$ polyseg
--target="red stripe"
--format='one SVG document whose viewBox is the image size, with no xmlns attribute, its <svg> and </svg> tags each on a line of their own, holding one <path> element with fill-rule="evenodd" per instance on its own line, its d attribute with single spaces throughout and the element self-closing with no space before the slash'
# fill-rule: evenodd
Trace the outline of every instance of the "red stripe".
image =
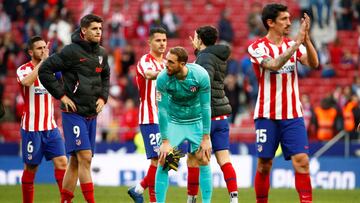
<svg viewBox="0 0 360 203">
<path fill-rule="evenodd" d="M 260 75 L 259 73 L 260 78 L 259 79 L 260 83 L 259 87 L 260 85 L 259 92 L 260 95 L 259 100 L 259 113 L 258 117 L 263 117 L 264 109 L 264 93 L 265 95 L 264 91 L 265 81 L 264 83 L 265 77 L 265 71 L 263 68 L 261 72 L 259 71 Z"/>
<path fill-rule="evenodd" d="M 40 96 L 39 96 L 35 94 L 34 95 L 35 103 L 34 107 L 35 105 L 34 114 L 34 131 L 39 131 L 39 121 L 40 105 Z M 36 83 L 36 80 L 35 81 Z"/>
<path fill-rule="evenodd" d="M 296 108 L 296 98 L 295 93 L 294 89 L 295 90 L 294 86 L 295 80 L 295 74 L 293 73 L 291 74 L 292 78 L 292 85 L 291 83 L 292 89 L 292 104 L 293 110 L 292 108 L 293 113 L 293 117 L 296 118 L 298 117 L 298 114 Z"/>
<path fill-rule="evenodd" d="M 283 74 L 282 81 L 282 119 L 287 119 L 287 110 L 288 112 L 287 107 L 288 109 L 287 104 L 288 104 L 287 99 L 287 74 Z"/>
<path fill-rule="evenodd" d="M 137 75 L 137 81 L 139 93 L 140 99 L 140 118 L 139 123 L 141 124 L 143 122 L 144 118 L 144 107 L 145 103 L 144 105 L 145 95 L 145 80 L 142 75 L 138 72 Z"/>
<path fill-rule="evenodd" d="M 270 119 L 275 119 L 276 117 L 275 118 L 276 110 L 276 88 L 277 90 L 276 81 L 276 74 L 270 74 Z"/>
<path fill-rule="evenodd" d="M 45 108 L 44 115 L 44 129 L 47 130 L 51 128 L 53 126 L 48 126 L 48 121 L 47 123 L 49 115 L 48 108 L 49 103 L 48 101 L 49 97 L 48 99 L 49 95 L 48 94 L 44 94 L 44 107 L 42 108 Z"/>
</svg>

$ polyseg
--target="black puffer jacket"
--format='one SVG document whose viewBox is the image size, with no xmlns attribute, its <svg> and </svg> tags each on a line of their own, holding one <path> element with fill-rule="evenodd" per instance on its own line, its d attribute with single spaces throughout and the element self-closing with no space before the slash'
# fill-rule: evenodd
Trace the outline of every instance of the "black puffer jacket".
<svg viewBox="0 0 360 203">
<path fill-rule="evenodd" d="M 72 43 L 64 47 L 60 53 L 51 55 L 48 59 L 44 61 L 39 70 L 39 78 L 44 87 L 48 90 L 51 95 L 57 99 L 60 99 L 63 95 L 67 95 L 76 104 L 77 110 L 75 113 L 85 117 L 89 117 L 97 115 L 96 110 L 96 102 L 98 98 L 102 98 L 107 101 L 109 89 L 109 80 L 110 72 L 107 60 L 107 55 L 103 47 L 101 47 L 96 43 L 90 43 L 83 40 L 80 36 L 80 29 L 77 29 L 72 35 Z M 63 81 L 63 85 L 56 80 L 54 73 L 59 71 L 62 73 Z M 65 109 L 63 105 L 60 108 Z"/>
<path fill-rule="evenodd" d="M 214 117 L 218 116 L 231 114 L 232 110 L 228 99 L 225 95 L 224 86 L 224 81 L 226 74 L 226 70 L 227 66 L 226 62 L 230 55 L 230 47 L 223 45 L 212 45 L 198 52 L 196 61 L 194 62 L 200 65 L 206 69 L 210 77 L 211 85 L 211 116 Z"/>
</svg>

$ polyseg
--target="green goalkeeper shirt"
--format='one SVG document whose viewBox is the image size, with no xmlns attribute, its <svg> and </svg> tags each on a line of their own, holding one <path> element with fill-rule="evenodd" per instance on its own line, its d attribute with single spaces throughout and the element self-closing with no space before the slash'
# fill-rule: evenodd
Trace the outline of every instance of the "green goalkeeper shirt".
<svg viewBox="0 0 360 203">
<path fill-rule="evenodd" d="M 178 80 L 175 75 L 171 76 L 168 75 L 166 69 L 159 74 L 157 78 L 157 97 L 159 113 L 159 122 L 162 139 L 167 139 L 168 136 L 167 131 L 168 122 L 179 124 L 191 124 L 202 120 L 203 128 L 203 135 L 210 133 L 211 114 L 210 105 L 210 80 L 207 71 L 199 65 L 193 63 L 189 63 L 185 65 L 188 69 L 187 77 L 183 80 Z"/>
</svg>

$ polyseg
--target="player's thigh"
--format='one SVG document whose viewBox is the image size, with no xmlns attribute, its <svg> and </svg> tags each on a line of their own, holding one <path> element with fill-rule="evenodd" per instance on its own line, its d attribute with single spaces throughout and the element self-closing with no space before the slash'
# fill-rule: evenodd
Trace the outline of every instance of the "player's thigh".
<svg viewBox="0 0 360 203">
<path fill-rule="evenodd" d="M 56 157 L 64 156 L 65 154 L 65 144 L 63 139 L 58 129 L 59 128 L 54 128 L 54 129 L 46 131 L 43 131 L 44 154 L 46 159 L 46 160 L 50 160 Z"/>
<path fill-rule="evenodd" d="M 210 134 L 212 146 L 213 151 L 216 152 L 222 150 L 228 150 L 229 148 L 229 127 L 228 120 L 226 119 L 222 120 L 212 120 L 211 125 L 211 132 Z"/>
<path fill-rule="evenodd" d="M 143 139 L 146 153 L 147 159 L 157 158 L 158 156 L 160 142 L 160 138 L 161 138 L 158 124 L 141 124 L 140 127 L 141 132 Z"/>
<path fill-rule="evenodd" d="M 182 143 L 183 143 L 185 139 L 188 132 L 187 125 L 176 124 L 174 123 L 169 122 L 168 125 L 168 137 L 167 135 L 170 145 L 173 147 L 177 147 Z"/>
<path fill-rule="evenodd" d="M 94 129 L 97 130 L 96 129 L 93 124 L 94 122 L 96 126 L 96 119 L 92 121 L 93 123 L 92 123 L 88 121 L 84 118 L 83 117 L 73 113 L 62 113 L 62 121 L 65 140 L 65 148 L 67 153 L 70 154 L 78 152 L 76 151 L 85 150 L 94 150 L 95 138 L 92 138 L 92 136 L 95 136 Z M 88 127 L 91 126 L 92 128 Z"/>
<path fill-rule="evenodd" d="M 22 150 L 23 162 L 26 164 L 32 165 L 36 165 L 40 164 L 43 157 L 42 143 L 41 140 L 41 133 L 38 131 L 26 131 L 22 129 L 21 128 L 22 146 Z"/>
<path fill-rule="evenodd" d="M 189 124 L 184 126 L 183 131 L 185 134 L 185 139 L 189 141 L 190 145 L 190 153 L 194 153 L 199 149 L 203 136 L 203 126 L 201 121 L 200 121 Z"/>
<path fill-rule="evenodd" d="M 309 152 L 308 139 L 306 130 L 303 118 L 296 118 L 294 119 L 290 119 L 282 121 L 281 122 L 281 128 L 280 126 L 281 132 L 281 145 L 285 160 L 290 160 L 292 156 L 297 154 L 304 153 L 308 154 Z"/>
<path fill-rule="evenodd" d="M 257 119 L 255 120 L 256 140 L 256 148 L 257 156 L 260 158 L 273 158 L 278 147 L 280 140 L 280 132 L 279 128 L 278 121 L 269 119 L 264 119 L 260 118 L 262 119 Z"/>
</svg>

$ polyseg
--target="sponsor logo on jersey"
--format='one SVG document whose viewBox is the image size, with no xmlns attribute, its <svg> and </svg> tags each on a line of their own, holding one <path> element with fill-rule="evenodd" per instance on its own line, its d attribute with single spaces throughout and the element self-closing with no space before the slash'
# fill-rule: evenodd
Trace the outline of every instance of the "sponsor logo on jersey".
<svg viewBox="0 0 360 203">
<path fill-rule="evenodd" d="M 37 86 L 39 87 L 34 87 L 34 91 L 36 95 L 48 94 L 46 93 L 48 93 L 46 89 L 42 87 L 41 87 Z"/>
<path fill-rule="evenodd" d="M 257 151 L 260 152 L 264 151 L 263 150 L 263 146 L 262 145 L 258 145 L 257 147 Z"/>
</svg>

